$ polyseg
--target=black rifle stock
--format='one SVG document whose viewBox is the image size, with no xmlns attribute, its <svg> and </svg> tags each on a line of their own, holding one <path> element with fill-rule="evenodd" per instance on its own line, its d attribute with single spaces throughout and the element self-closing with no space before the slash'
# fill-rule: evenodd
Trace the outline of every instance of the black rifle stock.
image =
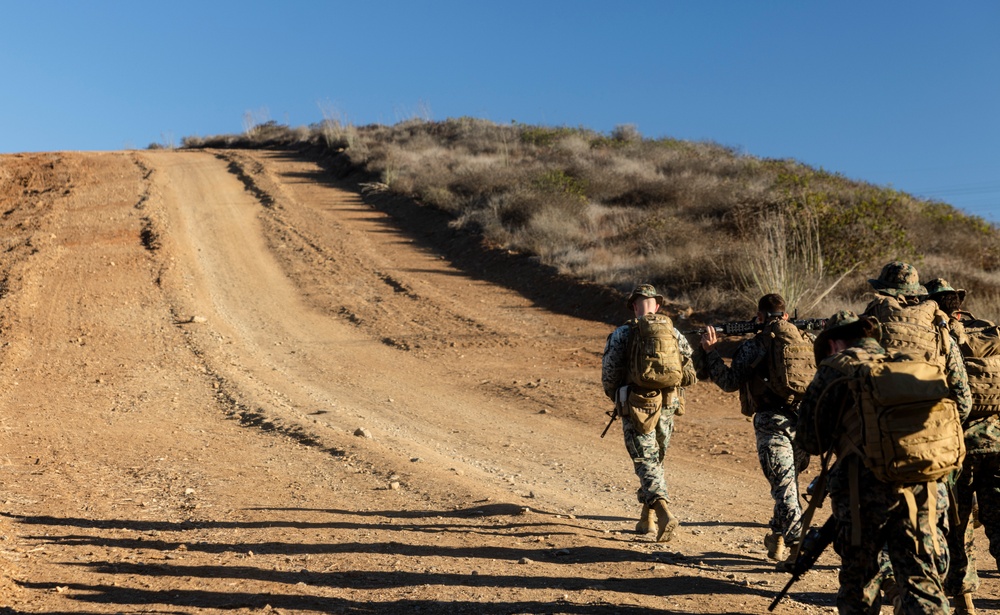
<svg viewBox="0 0 1000 615">
<path fill-rule="evenodd" d="M 832 515 L 823 525 L 809 529 L 799 545 L 797 556 L 791 568 L 792 577 L 768 607 L 768 611 L 773 611 L 781 599 L 785 597 L 793 584 L 797 581 L 809 570 L 813 567 L 821 554 L 832 541 L 834 537 L 836 527 L 834 518 Z"/>
<path fill-rule="evenodd" d="M 617 404 L 614 409 L 606 413 L 610 416 L 610 420 L 604 429 L 600 437 L 604 438 L 611 426 L 618 416 L 618 409 Z"/>
</svg>

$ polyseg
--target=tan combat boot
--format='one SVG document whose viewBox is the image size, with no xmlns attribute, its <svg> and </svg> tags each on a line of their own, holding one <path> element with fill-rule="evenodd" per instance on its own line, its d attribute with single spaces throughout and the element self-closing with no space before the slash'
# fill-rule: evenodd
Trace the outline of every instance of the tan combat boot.
<svg viewBox="0 0 1000 615">
<path fill-rule="evenodd" d="M 976 615 L 977 612 L 973 602 L 973 595 L 970 593 L 965 593 L 955 597 L 955 607 L 953 611 L 954 615 Z"/>
<path fill-rule="evenodd" d="M 657 529 L 656 542 L 668 542 L 672 539 L 674 531 L 679 524 L 679 520 L 668 511 L 666 500 L 660 499 L 653 504 L 651 508 L 655 511 L 657 519 Z"/>
<path fill-rule="evenodd" d="M 643 504 L 642 510 L 640 516 L 640 518 L 635 527 L 636 534 L 647 534 L 652 530 L 653 520 L 653 511 L 648 504 Z"/>
<path fill-rule="evenodd" d="M 774 560 L 784 560 L 788 554 L 784 542 L 783 536 L 781 533 L 774 532 L 767 534 L 764 538 L 764 544 L 767 550 L 767 557 Z"/>
</svg>

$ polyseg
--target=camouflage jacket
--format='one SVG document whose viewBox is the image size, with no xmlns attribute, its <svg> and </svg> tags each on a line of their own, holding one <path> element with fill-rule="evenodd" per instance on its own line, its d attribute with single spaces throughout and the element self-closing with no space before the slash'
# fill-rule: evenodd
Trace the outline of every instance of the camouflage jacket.
<svg viewBox="0 0 1000 615">
<path fill-rule="evenodd" d="M 726 365 L 718 351 L 714 349 L 705 354 L 705 360 L 711 380 L 726 392 L 739 391 L 742 413 L 748 417 L 760 410 L 774 410 L 778 408 L 770 406 L 779 404 L 769 404 L 762 392 L 753 390 L 757 367 L 764 358 L 767 351 L 756 337 L 741 343 L 734 353 L 730 366 Z"/>
<path fill-rule="evenodd" d="M 615 391 L 621 386 L 625 384 L 627 365 L 627 349 L 629 338 L 630 326 L 626 324 L 615 329 L 607 339 L 602 360 L 602 385 L 605 393 L 610 399 L 614 399 Z M 693 351 L 689 341 L 674 327 L 674 335 L 677 340 L 682 358 L 683 377 L 682 386 L 689 386 L 697 382 L 694 365 L 692 359 Z"/>
</svg>

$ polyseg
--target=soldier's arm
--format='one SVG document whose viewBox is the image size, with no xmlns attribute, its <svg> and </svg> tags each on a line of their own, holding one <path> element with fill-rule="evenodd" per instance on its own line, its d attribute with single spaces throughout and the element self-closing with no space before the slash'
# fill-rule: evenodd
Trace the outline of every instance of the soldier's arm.
<svg viewBox="0 0 1000 615">
<path fill-rule="evenodd" d="M 679 330 L 675 328 L 674 334 L 678 342 L 679 349 L 681 354 L 682 372 L 682 377 L 681 386 L 685 387 L 693 385 L 697 383 L 697 373 L 693 358 L 693 349 L 687 339 Z"/>
<path fill-rule="evenodd" d="M 765 351 L 755 340 L 751 339 L 744 342 L 738 347 L 729 366 L 724 363 L 723 359 L 716 349 L 709 350 L 705 356 L 709 374 L 711 378 L 723 391 L 730 392 L 736 391 L 744 384 L 749 381 L 753 373 L 754 366 L 759 362 Z"/>
<path fill-rule="evenodd" d="M 617 388 L 623 384 L 626 366 L 625 361 L 626 347 L 628 335 L 628 326 L 621 326 L 611 333 L 607 339 L 602 360 L 602 385 L 606 394 L 610 399 L 614 399 Z"/>
<path fill-rule="evenodd" d="M 963 423 L 967 420 L 972 408 L 972 402 L 967 373 L 958 344 L 951 335 L 947 335 L 948 349 L 946 359 L 947 381 L 957 405 L 959 414 Z"/>
</svg>

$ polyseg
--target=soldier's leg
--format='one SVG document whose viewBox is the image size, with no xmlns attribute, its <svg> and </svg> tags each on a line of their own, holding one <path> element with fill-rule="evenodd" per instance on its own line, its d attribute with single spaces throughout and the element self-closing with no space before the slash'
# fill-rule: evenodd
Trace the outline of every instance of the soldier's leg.
<svg viewBox="0 0 1000 615">
<path fill-rule="evenodd" d="M 983 456 L 978 465 L 975 481 L 976 492 L 979 505 L 979 518 L 989 542 L 989 549 L 996 562 L 996 566 L 1000 567 L 1000 453 L 993 453 Z"/>
<path fill-rule="evenodd" d="M 953 488 L 958 516 L 958 523 L 951 527 L 947 535 L 949 555 L 949 566 L 944 585 L 946 593 L 951 597 L 975 592 L 979 586 L 973 543 L 974 530 L 972 520 L 972 511 L 974 488 L 974 478 L 978 472 L 976 455 L 968 455 L 965 459 L 961 473 L 954 481 Z"/>
<path fill-rule="evenodd" d="M 907 613 L 949 613 L 949 602 L 944 590 L 943 577 L 948 565 L 948 547 L 946 538 L 938 527 L 938 510 L 936 506 L 930 510 L 926 485 L 910 485 L 905 488 L 912 489 L 917 507 L 917 525 L 913 525 L 905 499 L 900 495 L 887 524 L 887 542 L 889 554 L 897 582 L 900 586 L 903 610 Z M 939 495 L 935 484 L 935 498 Z"/>
<path fill-rule="evenodd" d="M 801 533 L 801 509 L 798 484 L 798 465 L 801 461 L 801 452 L 797 457 L 795 448 L 792 443 L 793 432 L 790 418 L 778 412 L 757 412 L 754 418 L 754 423 L 758 457 L 763 472 L 770 485 L 771 494 L 774 504 L 770 525 L 772 533 L 783 535 L 785 543 L 791 543 L 797 540 Z"/>
<path fill-rule="evenodd" d="M 886 538 L 886 523 L 895 498 L 891 487 L 877 480 L 870 472 L 863 469 L 861 460 L 853 455 L 831 471 L 829 487 L 833 514 L 837 522 L 837 530 L 833 543 L 834 549 L 841 556 L 840 583 L 836 601 L 839 613 L 875 615 L 880 612 L 882 601 L 881 591 L 888 572 L 886 564 L 887 559 L 882 553 Z M 851 480 L 857 481 L 858 501 L 851 501 Z M 854 544 L 854 521 L 860 522 L 860 539 Z"/>
<path fill-rule="evenodd" d="M 624 439 L 627 450 L 632 459 L 634 470 L 640 482 L 640 497 L 643 502 L 651 506 L 659 499 L 669 501 L 661 460 L 661 447 L 658 440 L 658 429 L 646 434 L 641 434 L 636 431 L 630 420 L 626 417 L 622 422 Z"/>
<path fill-rule="evenodd" d="M 664 461 L 665 455 L 670 443 L 674 426 L 673 418 L 676 407 L 676 403 L 667 405 L 663 409 L 656 430 L 657 444 L 659 448 L 658 458 L 661 463 Z"/>
<path fill-rule="evenodd" d="M 890 576 L 887 559 L 880 557 L 882 549 L 877 546 L 877 539 L 869 541 L 867 537 L 858 545 L 851 545 L 851 526 L 849 521 L 846 526 L 839 528 L 834 541 L 834 548 L 841 558 L 841 567 L 838 577 L 840 586 L 837 595 L 836 602 L 839 613 L 857 615 L 874 615 L 880 613 L 882 602 L 881 592 L 886 579 Z"/>
</svg>

